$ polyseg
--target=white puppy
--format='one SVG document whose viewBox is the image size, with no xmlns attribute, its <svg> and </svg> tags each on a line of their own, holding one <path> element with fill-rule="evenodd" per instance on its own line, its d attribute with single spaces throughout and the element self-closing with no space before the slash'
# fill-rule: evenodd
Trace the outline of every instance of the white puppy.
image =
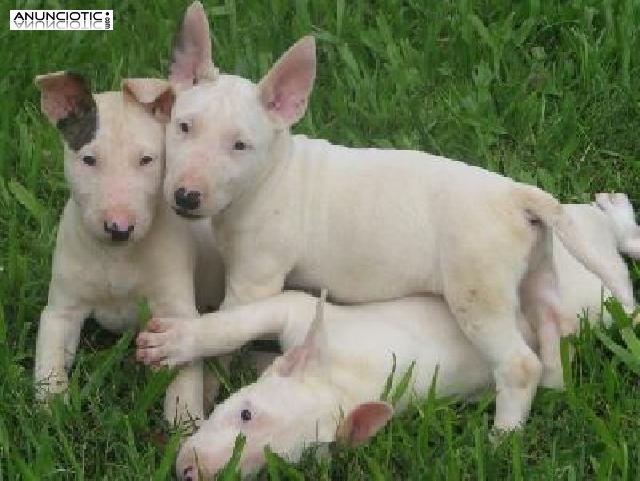
<svg viewBox="0 0 640 481">
<path fill-rule="evenodd" d="M 374 433 L 392 413 L 388 406 L 376 402 L 391 368 L 392 353 L 397 356 L 399 377 L 416 360 L 409 392 L 425 395 L 436 367 L 440 366 L 436 393 L 441 396 L 454 394 L 466 396 L 491 385 L 491 371 L 486 359 L 469 343 L 454 322 L 451 313 L 439 297 L 414 298 L 346 307 L 326 305 L 325 317 L 327 343 L 315 333 L 321 344 L 314 349 L 309 339 L 299 347 L 311 321 L 314 299 L 304 294 L 289 292 L 256 303 L 208 315 L 200 319 L 188 320 L 156 319 L 148 326 L 153 332 L 142 332 L 138 338 L 139 357 L 147 362 L 173 366 L 199 358 L 223 354 L 239 347 L 249 340 L 267 334 L 277 335 L 286 354 L 254 384 L 239 391 L 218 407 L 199 432 L 186 441 L 177 461 L 177 473 L 184 479 L 197 479 L 198 470 L 214 475 L 228 460 L 237 434 L 242 432 L 248 439 L 240 465 L 245 475 L 257 470 L 264 462 L 262 451 L 266 445 L 295 462 L 304 447 L 315 442 L 331 442 L 338 434 L 356 443 Z M 562 298 L 561 323 L 544 332 L 545 337 L 536 340 L 525 321 L 520 326 L 528 344 L 540 352 L 543 362 L 560 362 L 558 348 L 560 335 L 577 331 L 577 312 L 587 312 L 590 322 L 611 322 L 607 313 L 599 317 L 604 286 L 558 243 L 555 258 Z M 619 250 L 640 259 L 640 229 L 635 223 L 632 207 L 625 194 L 597 194 L 597 205 L 565 205 L 583 236 L 587 237 L 607 263 L 620 261 Z M 350 413 L 340 427 L 339 412 Z M 628 276 L 619 282 L 630 283 Z M 397 407 L 405 407 L 406 399 Z"/>
<path fill-rule="evenodd" d="M 156 332 L 140 334 L 155 348 L 143 349 L 150 357 L 162 353 L 166 356 L 154 360 L 176 365 L 201 356 L 218 355 L 238 347 L 248 340 L 264 334 L 277 334 L 285 352 L 257 382 L 238 391 L 217 408 L 197 433 L 186 440 L 179 454 L 176 466 L 178 477 L 194 481 L 200 474 L 213 475 L 229 460 L 237 434 L 245 434 L 246 444 L 239 464 L 244 476 L 257 471 L 264 463 L 263 450 L 266 445 L 291 461 L 297 461 L 304 446 L 341 439 L 361 443 L 383 426 L 392 413 L 390 406 L 378 402 L 395 354 L 398 378 L 415 362 L 407 392 L 425 396 L 438 366 L 436 396 L 468 396 L 492 384 L 491 369 L 485 358 L 468 341 L 456 325 L 445 303 L 438 297 L 413 298 L 349 307 L 327 305 L 324 319 L 326 334 L 314 328 L 300 347 L 311 320 L 314 299 L 304 294 L 289 292 L 272 298 L 189 322 L 154 320 Z M 631 205 L 625 194 L 597 194 L 597 207 L 586 205 L 565 206 L 579 228 L 607 262 L 618 262 L 618 250 L 640 259 L 640 228 L 636 225 Z M 591 322 L 598 322 L 603 287 L 601 282 L 583 267 L 559 244 L 555 255 L 563 306 L 560 325 L 538 343 L 525 322 L 521 324 L 523 334 L 534 351 L 539 348 L 544 363 L 545 349 L 557 345 L 559 333 L 576 332 L 576 312 L 586 311 Z M 396 407 L 402 410 L 408 401 L 405 396 Z M 628 275 L 618 282 L 629 283 Z M 611 322 L 605 313 L 604 323 Z M 553 354 L 559 363 L 559 352 Z"/>
<path fill-rule="evenodd" d="M 311 445 L 339 440 L 358 443 L 366 440 L 385 424 L 393 412 L 390 406 L 378 400 L 391 370 L 394 355 L 396 362 L 396 382 L 411 368 L 412 375 L 406 392 L 422 398 L 427 395 L 437 369 L 435 392 L 437 397 L 454 395 L 467 397 L 492 386 L 493 377 L 490 362 L 468 341 L 440 296 L 419 297 L 355 306 L 338 306 L 327 304 L 323 324 L 315 322 L 310 329 L 315 299 L 303 293 L 285 292 L 277 296 L 221 313 L 217 325 L 198 321 L 199 330 L 189 346 L 195 356 L 221 353 L 228 345 L 219 340 L 234 343 L 238 332 L 256 334 L 278 334 L 286 353 L 274 362 L 256 382 L 241 389 L 219 405 L 196 433 L 185 440 L 175 465 L 178 478 L 187 481 L 196 481 L 201 474 L 212 477 L 229 461 L 237 435 L 241 433 L 247 438 L 239 465 L 244 476 L 254 473 L 264 465 L 264 447 L 268 446 L 275 452 L 293 462 L 298 460 L 303 449 Z M 405 395 L 395 407 L 400 411 L 406 407 L 409 397 Z M 535 340 L 529 339 L 530 346 L 535 349 Z"/>
<path fill-rule="evenodd" d="M 290 133 L 288 128 L 303 117 L 315 76 L 315 44 L 312 36 L 302 39 L 280 58 L 258 85 L 238 76 L 218 74 L 211 61 L 208 23 L 200 2 L 195 2 L 187 10 L 174 52 L 170 78 L 177 93 L 171 121 L 167 128 L 167 172 L 164 185 L 165 197 L 180 214 L 190 217 L 211 216 L 226 268 L 226 307 L 261 299 L 281 292 L 284 284 L 307 288 L 326 287 L 339 302 L 361 302 L 390 299 L 420 293 L 442 294 L 465 335 L 490 361 L 498 389 L 495 425 L 509 430 L 523 423 L 542 373 L 543 381 L 557 379 L 558 372 L 546 372 L 517 327 L 517 311 L 526 312 L 536 330 L 558 323 L 558 295 L 552 267 L 550 226 L 570 251 L 598 275 L 626 307 L 634 304 L 629 286 L 616 283 L 625 264 L 605 265 L 578 234 L 562 207 L 550 194 L 473 166 L 416 151 L 348 148 Z"/>
<path fill-rule="evenodd" d="M 241 321 L 235 326 L 231 320 L 237 318 L 238 314 L 221 311 L 205 315 L 197 319 L 186 319 L 156 318 L 147 325 L 146 331 L 140 333 L 137 340 L 139 360 L 150 365 L 174 367 L 198 358 L 225 354 L 260 336 L 266 328 L 260 321 L 254 325 L 247 321 Z M 599 278 L 587 270 L 554 237 L 554 266 L 558 273 L 558 284 L 560 295 L 560 305 L 556 322 L 534 333 L 528 323 L 520 324 L 520 330 L 524 332 L 529 344 L 539 344 L 541 362 L 554 372 L 560 372 L 559 337 L 575 332 L 578 326 L 578 317 L 585 314 L 591 323 L 602 321 L 606 325 L 610 324 L 611 318 L 607 311 L 602 309 L 602 301 L 611 295 Z M 588 240 L 604 262 L 613 265 L 624 262 L 619 252 L 623 252 L 634 258 L 640 258 L 640 229 L 635 223 L 633 208 L 625 194 L 596 194 L 597 206 L 585 204 L 568 204 L 564 206 L 581 236 Z M 628 271 L 624 269 L 616 281 L 632 289 Z M 549 382 L 548 387 L 562 388 L 562 377 Z M 248 311 L 255 308 L 252 304 L 247 306 Z"/>
<path fill-rule="evenodd" d="M 48 302 L 41 315 L 36 351 L 35 378 L 39 398 L 64 391 L 68 383 L 66 370 L 72 365 L 84 319 L 92 314 L 103 327 L 118 332 L 136 325 L 136 303 L 147 296 L 153 315 L 197 316 L 194 294 L 194 260 L 198 244 L 201 249 L 202 277 L 210 292 L 199 300 L 215 307 L 223 289 L 222 267 L 212 242 L 210 225 L 189 223 L 177 217 L 163 201 L 160 194 L 164 165 L 164 123 L 168 117 L 172 95 L 168 82 L 151 79 L 130 79 L 124 81 L 122 91 L 92 95 L 86 81 L 78 74 L 60 72 L 37 77 L 36 84 L 41 92 L 42 110 L 59 129 L 65 142 L 64 166 L 71 193 L 60 222 L 54 256 Z M 167 391 L 165 413 L 169 421 L 179 421 L 188 417 L 202 418 L 202 368 L 199 360 L 182 369 Z"/>
</svg>

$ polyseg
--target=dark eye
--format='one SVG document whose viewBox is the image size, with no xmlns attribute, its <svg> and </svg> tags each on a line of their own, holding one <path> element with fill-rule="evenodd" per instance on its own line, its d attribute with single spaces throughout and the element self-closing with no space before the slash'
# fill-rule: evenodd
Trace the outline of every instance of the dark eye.
<svg viewBox="0 0 640 481">
<path fill-rule="evenodd" d="M 241 418 L 243 422 L 247 422 L 251 420 L 252 416 L 251 411 L 247 409 L 243 409 L 241 412 Z"/>
<path fill-rule="evenodd" d="M 82 159 L 82 160 L 86 165 L 91 166 L 95 166 L 96 164 L 96 158 L 93 156 L 89 155 L 85 155 Z"/>
<path fill-rule="evenodd" d="M 146 155 L 140 159 L 140 165 L 146 165 L 152 162 L 153 160 L 154 159 L 150 156 Z"/>
<path fill-rule="evenodd" d="M 188 133 L 190 129 L 189 126 L 189 124 L 185 122 L 180 122 L 179 126 L 181 131 L 184 133 Z"/>
<path fill-rule="evenodd" d="M 247 145 L 245 142 L 241 141 L 236 141 L 234 144 L 234 150 L 238 150 L 241 151 L 246 150 L 247 146 Z"/>
</svg>

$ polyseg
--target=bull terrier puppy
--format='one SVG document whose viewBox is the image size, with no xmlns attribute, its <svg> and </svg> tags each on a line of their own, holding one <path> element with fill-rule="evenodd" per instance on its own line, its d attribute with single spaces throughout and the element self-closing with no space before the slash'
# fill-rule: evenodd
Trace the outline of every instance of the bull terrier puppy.
<svg viewBox="0 0 640 481">
<path fill-rule="evenodd" d="M 435 393 L 438 397 L 454 396 L 469 397 L 493 385 L 492 368 L 486 357 L 470 343 L 455 321 L 448 307 L 439 296 L 418 297 L 354 306 L 327 305 L 323 325 L 316 323 L 310 328 L 315 299 L 305 294 L 286 292 L 274 297 L 227 311 L 216 332 L 235 333 L 237 329 L 277 333 L 286 352 L 273 363 L 256 382 L 239 390 L 218 406 L 197 432 L 184 441 L 176 462 L 177 477 L 185 481 L 211 479 L 229 461 L 237 435 L 241 433 L 247 438 L 239 463 L 243 477 L 254 474 L 265 464 L 264 446 L 292 462 L 298 461 L 305 447 L 341 440 L 356 443 L 365 441 L 387 422 L 394 412 L 389 405 L 379 401 L 395 356 L 397 380 L 415 363 L 407 391 L 421 397 L 427 395 L 437 369 Z M 398 412 L 406 407 L 410 398 L 405 395 L 395 407 Z"/>
<path fill-rule="evenodd" d="M 194 260 L 198 246 L 201 251 L 201 275 L 208 286 L 208 297 L 201 297 L 200 302 L 215 306 L 222 293 L 223 271 L 212 241 L 211 224 L 190 224 L 176 216 L 161 198 L 161 186 L 164 169 L 164 130 L 173 95 L 167 82 L 153 79 L 128 79 L 123 82 L 122 91 L 92 95 L 86 80 L 77 73 L 60 72 L 36 77 L 36 84 L 41 92 L 42 111 L 58 127 L 64 141 L 64 169 L 71 193 L 60 222 L 53 259 L 52 275 L 47 304 L 41 315 L 35 357 L 35 379 L 38 397 L 42 399 L 67 389 L 67 371 L 72 365 L 84 320 L 91 315 L 106 329 L 119 332 L 136 325 L 136 302 L 147 296 L 153 315 L 197 316 L 194 294 Z M 202 367 L 199 359 L 183 368 L 167 390 L 164 414 L 170 422 L 202 417 Z"/>
<path fill-rule="evenodd" d="M 264 462 L 261 451 L 268 444 L 279 453 L 295 461 L 304 447 L 316 442 L 330 442 L 338 435 L 353 441 L 361 441 L 381 427 L 392 412 L 386 405 L 374 401 L 382 390 L 391 364 L 392 353 L 396 355 L 400 373 L 416 360 L 410 392 L 424 395 L 438 364 L 437 395 L 467 395 L 491 385 L 491 371 L 486 361 L 457 328 L 445 303 L 438 297 L 426 297 L 359 306 L 342 307 L 327 305 L 324 318 L 329 355 L 308 349 L 323 364 L 304 365 L 295 377 L 287 370 L 272 368 L 254 384 L 239 391 L 217 408 L 199 432 L 187 440 L 177 462 L 178 477 L 195 480 L 200 472 L 214 474 L 226 463 L 232 451 L 236 435 L 241 432 L 248 438 L 241 464 L 244 475 L 260 468 Z M 308 347 L 296 347 L 307 333 L 314 301 L 311 297 L 300 293 L 288 292 L 256 303 L 208 315 L 208 319 L 181 320 L 154 319 L 138 339 L 138 353 L 147 363 L 174 366 L 199 358 L 224 354 L 257 337 L 267 334 L 278 335 L 286 355 L 273 366 L 282 366 L 285 358 L 300 364 L 300 352 Z M 556 349 L 560 336 L 577 331 L 576 312 L 586 312 L 591 323 L 611 321 L 606 312 L 599 316 L 603 289 L 601 281 L 579 264 L 556 239 L 554 257 L 562 301 L 561 324 L 541 331 L 548 337 L 536 339 L 529 325 L 522 321 L 520 327 L 529 346 L 540 352 L 542 362 L 561 362 Z M 640 229 L 636 226 L 632 206 L 624 194 L 597 194 L 597 206 L 582 204 L 565 206 L 575 223 L 608 263 L 614 265 L 621 260 L 618 249 L 639 259 Z M 351 413 L 341 424 L 339 412 Z M 406 399 L 397 407 L 404 407 Z"/>
<path fill-rule="evenodd" d="M 226 269 L 225 308 L 281 293 L 284 285 L 306 288 L 327 287 L 336 301 L 353 303 L 391 299 L 419 293 L 442 294 L 464 335 L 489 361 L 497 386 L 495 426 L 502 429 L 515 429 L 525 420 L 544 367 L 523 338 L 515 318 L 520 310 L 535 317 L 533 327 L 557 322 L 558 298 L 550 248 L 552 228 L 571 253 L 599 276 L 626 307 L 634 304 L 629 286 L 615 283 L 620 276 L 600 259 L 587 241 L 576 235 L 572 221 L 555 198 L 538 189 L 463 163 L 417 151 L 348 148 L 288 131 L 304 114 L 315 77 L 316 62 L 314 37 L 305 37 L 287 51 L 258 84 L 237 76 L 218 73 L 211 60 L 208 24 L 202 5 L 197 1 L 188 8 L 174 50 L 170 78 L 177 94 L 167 130 L 167 172 L 164 183 L 165 198 L 179 214 L 189 217 L 211 217 Z M 526 286 L 528 296 L 518 296 L 521 285 Z M 557 377 L 555 373 L 545 373 L 545 378 Z"/>
<path fill-rule="evenodd" d="M 137 338 L 139 360 L 149 365 L 175 367 L 198 358 L 226 354 L 259 337 L 265 329 L 264 321 L 253 324 L 243 321 L 233 322 L 239 315 L 232 312 L 219 311 L 194 319 L 155 318 Z M 591 323 L 602 321 L 606 326 L 612 322 L 607 310 L 602 311 L 602 299 L 611 295 L 600 279 L 581 265 L 554 236 L 554 267 L 557 272 L 560 297 L 560 309 L 555 323 L 533 332 L 530 325 L 526 323 L 520 324 L 520 330 L 525 333 L 529 345 L 535 344 L 539 346 L 539 354 L 543 365 L 549 366 L 549 372 L 561 372 L 559 349 L 560 337 L 577 331 L 579 315 L 585 314 Z M 635 224 L 633 208 L 625 194 L 596 194 L 597 205 L 585 204 L 565 204 L 565 209 L 582 236 L 588 240 L 598 252 L 600 257 L 622 275 L 616 282 L 632 288 L 628 270 L 618 265 L 624 263 L 619 250 L 635 258 L 640 258 L 640 250 L 628 246 L 640 246 L 640 228 Z M 546 387 L 562 388 L 562 379 L 547 379 Z M 257 308 L 253 304 L 245 306 L 248 313 Z M 276 332 L 279 323 L 269 328 Z M 248 316 L 253 319 L 259 313 Z"/>
</svg>

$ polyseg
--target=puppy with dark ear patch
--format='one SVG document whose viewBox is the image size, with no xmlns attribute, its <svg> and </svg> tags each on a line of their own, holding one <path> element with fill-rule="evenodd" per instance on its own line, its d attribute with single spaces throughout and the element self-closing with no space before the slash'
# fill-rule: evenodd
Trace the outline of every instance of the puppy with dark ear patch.
<svg viewBox="0 0 640 481">
<path fill-rule="evenodd" d="M 67 388 L 67 371 L 72 365 L 84 319 L 91 315 L 104 327 L 113 331 L 121 331 L 136 325 L 136 305 L 141 297 L 147 297 L 154 315 L 197 315 L 194 284 L 196 254 L 202 253 L 198 263 L 207 277 L 198 278 L 199 292 L 209 295 L 198 299 L 203 305 L 218 305 L 223 291 L 222 267 L 213 242 L 210 224 L 190 223 L 179 218 L 164 203 L 160 194 L 164 168 L 165 124 L 170 117 L 174 91 L 167 81 L 156 79 L 125 79 L 121 90 L 92 95 L 88 81 L 78 73 L 58 72 L 37 77 L 35 83 L 41 93 L 42 111 L 59 130 L 64 144 L 64 168 L 71 194 L 61 219 L 54 255 L 48 302 L 41 315 L 36 351 L 35 376 L 38 397 L 42 399 Z M 183 368 L 168 389 L 164 412 L 170 422 L 202 417 L 202 373 L 200 361 Z"/>
</svg>

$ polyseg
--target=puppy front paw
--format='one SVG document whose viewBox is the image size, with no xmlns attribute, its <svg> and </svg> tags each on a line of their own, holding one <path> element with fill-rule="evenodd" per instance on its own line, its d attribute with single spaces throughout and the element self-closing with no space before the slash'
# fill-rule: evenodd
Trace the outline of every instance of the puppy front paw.
<svg viewBox="0 0 640 481">
<path fill-rule="evenodd" d="M 35 384 L 35 391 L 36 401 L 45 402 L 56 395 L 66 393 L 68 388 L 68 377 L 65 370 L 50 370 L 46 375 L 38 375 Z"/>
<path fill-rule="evenodd" d="M 136 341 L 137 348 L 136 353 L 137 360 L 149 366 L 156 367 L 164 366 L 173 367 L 181 365 L 191 361 L 195 358 L 193 348 L 194 340 L 189 319 L 171 318 L 154 318 L 147 325 L 144 330 L 138 334 Z"/>
</svg>

